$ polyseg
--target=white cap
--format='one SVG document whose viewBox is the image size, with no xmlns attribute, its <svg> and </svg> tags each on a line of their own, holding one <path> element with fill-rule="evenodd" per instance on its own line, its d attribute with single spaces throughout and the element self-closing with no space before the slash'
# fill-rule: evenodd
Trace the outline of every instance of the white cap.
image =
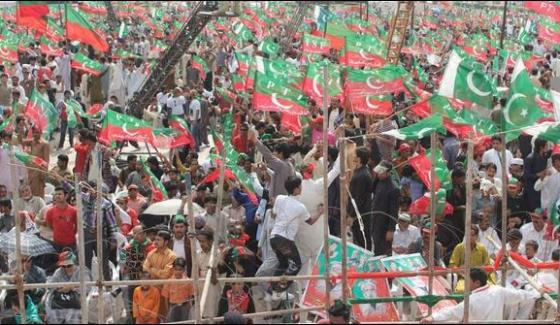
<svg viewBox="0 0 560 325">
<path fill-rule="evenodd" d="M 523 159 L 519 158 L 514 158 L 511 160 L 511 164 L 514 165 L 519 165 L 523 166 L 524 164 L 524 163 Z"/>
</svg>

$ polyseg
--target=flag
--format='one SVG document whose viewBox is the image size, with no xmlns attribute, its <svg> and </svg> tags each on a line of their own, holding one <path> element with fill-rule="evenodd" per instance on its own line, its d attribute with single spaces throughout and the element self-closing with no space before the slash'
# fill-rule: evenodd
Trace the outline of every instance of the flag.
<svg viewBox="0 0 560 325">
<path fill-rule="evenodd" d="M 303 53 L 314 54 L 319 54 L 328 55 L 331 47 L 331 42 L 327 39 L 309 34 L 303 34 L 303 42 L 302 49 Z"/>
<path fill-rule="evenodd" d="M 79 117 L 77 116 L 83 117 L 87 117 L 80 103 L 73 99 L 68 99 L 70 100 L 65 100 L 64 103 L 66 106 L 66 111 L 68 119 L 68 126 L 73 129 L 77 127 L 79 123 L 78 121 Z"/>
<path fill-rule="evenodd" d="M 239 75 L 244 77 L 247 76 L 252 61 L 252 57 L 248 55 L 243 53 L 235 52 L 234 55 L 235 61 L 237 64 L 237 72 Z"/>
<path fill-rule="evenodd" d="M 350 97 L 350 104 L 352 112 L 361 114 L 370 115 L 381 117 L 387 117 L 393 113 L 392 96 L 390 95 L 356 95 Z"/>
<path fill-rule="evenodd" d="M 259 74 L 264 74 L 277 80 L 278 82 L 283 83 L 287 86 L 297 90 L 301 90 L 304 79 L 304 74 L 299 70 L 297 66 L 286 61 L 281 59 L 275 59 L 273 60 L 264 58 L 260 56 L 255 56 L 255 68 Z"/>
<path fill-rule="evenodd" d="M 482 72 L 466 62 L 458 55 L 456 51 L 453 51 L 450 57 L 442 79 L 440 84 L 439 95 L 462 100 L 466 100 L 472 102 L 489 109 L 493 109 L 493 86 L 492 79 Z"/>
<path fill-rule="evenodd" d="M 199 75 L 201 79 L 201 80 L 205 80 L 206 78 L 207 73 L 210 71 L 205 61 L 200 57 L 196 55 L 195 54 L 192 58 L 192 68 L 193 68 L 199 71 Z"/>
<path fill-rule="evenodd" d="M 0 132 L 6 130 L 10 125 L 13 119 L 14 115 L 15 114 L 11 114 L 10 116 L 4 119 L 3 120 L 0 124 Z"/>
<path fill-rule="evenodd" d="M 16 44 L 9 42 L 5 40 L 0 40 L 0 59 L 16 64 L 19 60 L 17 42 Z"/>
<path fill-rule="evenodd" d="M 308 106 L 307 97 L 300 91 L 288 87 L 276 78 L 259 72 L 255 81 L 255 87 L 252 100 L 253 108 L 257 110 L 266 111 L 289 112 L 287 113 L 298 115 L 305 115 L 309 113 L 307 107 Z"/>
<path fill-rule="evenodd" d="M 432 167 L 431 160 L 423 153 L 422 153 L 408 159 L 408 163 L 416 172 L 416 173 L 426 187 L 426 188 L 431 189 L 432 187 L 431 171 Z M 440 188 L 440 182 L 437 176 L 433 183 L 436 191 Z"/>
<path fill-rule="evenodd" d="M 346 76 L 344 88 L 345 92 L 345 96 L 364 95 L 380 95 L 397 92 L 405 91 L 403 80 L 408 74 L 402 66 L 398 66 L 386 65 L 387 66 L 377 69 L 362 70 L 350 68 L 346 68 Z"/>
<path fill-rule="evenodd" d="M 560 144 L 560 126 L 557 122 L 545 121 L 523 131 L 525 134 L 554 143 L 555 144 Z"/>
<path fill-rule="evenodd" d="M 219 155 L 224 149 L 224 144 L 221 138 L 216 132 L 213 128 L 211 130 L 210 129 L 214 144 L 214 146 L 216 147 L 216 151 Z"/>
<path fill-rule="evenodd" d="M 90 106 L 87 110 L 87 114 L 92 117 L 98 115 L 103 109 L 104 105 L 100 103 L 98 103 Z"/>
<path fill-rule="evenodd" d="M 172 148 L 187 145 L 191 145 L 195 143 L 194 139 L 190 133 L 187 123 L 184 119 L 178 116 L 173 116 L 173 115 L 169 117 L 169 127 L 173 129 L 178 132 L 179 136 L 174 139 L 172 143 Z"/>
<path fill-rule="evenodd" d="M 199 184 L 209 184 L 215 182 L 219 179 L 221 171 L 219 167 L 214 170 L 214 171 L 210 172 L 207 176 L 200 181 Z M 227 167 L 224 171 L 225 180 L 226 179 L 234 181 L 236 180 L 236 178 L 232 171 L 228 168 Z"/>
<path fill-rule="evenodd" d="M 101 36 L 96 33 L 90 23 L 69 5 L 65 4 L 66 16 L 66 30 L 68 39 L 78 41 L 87 44 L 91 45 L 95 50 L 102 52 L 106 52 L 109 50 L 109 46 L 105 40 Z"/>
<path fill-rule="evenodd" d="M 510 131 L 529 126 L 534 124 L 544 115 L 534 100 L 537 94 L 535 87 L 530 79 L 529 75 L 522 60 L 519 58 L 512 74 L 508 100 L 506 105 L 502 111 L 502 115 L 504 123 L 504 131 Z M 507 133 L 507 139 L 512 139 L 516 137 L 519 131 Z"/>
<path fill-rule="evenodd" d="M 129 29 L 126 23 L 123 21 L 120 26 L 119 29 L 118 38 L 123 39 L 127 37 L 129 33 Z"/>
<path fill-rule="evenodd" d="M 556 22 L 560 22 L 560 6 L 558 1 L 524 1 L 524 6 L 528 9 L 533 11 L 539 14 L 547 17 Z"/>
<path fill-rule="evenodd" d="M 46 170 L 48 169 L 48 165 L 46 161 L 39 157 L 31 155 L 25 152 L 21 151 L 15 151 L 14 154 L 16 159 L 27 166 L 34 165 Z"/>
<path fill-rule="evenodd" d="M 326 66 L 328 70 L 328 75 L 327 90 L 330 97 L 337 97 L 341 98 L 343 94 L 342 83 L 342 75 L 340 66 L 333 64 L 324 65 L 326 64 L 322 62 L 320 63 L 313 63 L 308 65 L 307 72 L 303 84 L 303 92 L 311 98 L 318 104 L 322 103 L 324 91 L 323 84 L 324 86 L 324 67 Z"/>
<path fill-rule="evenodd" d="M 148 176 L 150 180 L 150 182 L 152 193 L 152 201 L 156 202 L 163 201 L 163 200 L 168 198 L 168 194 L 165 188 L 159 179 L 152 173 L 150 169 L 145 163 L 143 159 L 139 159 L 144 171 Z"/>
<path fill-rule="evenodd" d="M 376 37 L 372 35 L 365 34 L 363 35 L 354 35 L 346 38 L 345 46 L 342 50 L 339 60 L 340 63 L 355 68 L 363 67 L 374 68 L 378 68 L 385 65 L 386 48 L 384 43 Z"/>
<path fill-rule="evenodd" d="M 547 212 L 549 216 L 546 227 L 545 236 L 545 240 L 559 240 L 558 228 L 560 227 L 560 199 L 552 203 Z"/>
<path fill-rule="evenodd" d="M 32 29 L 42 33 L 46 32 L 47 28 L 47 22 L 46 17 L 49 13 L 49 7 L 47 1 L 18 1 L 16 11 L 16 21 L 18 25 L 25 26 Z"/>
<path fill-rule="evenodd" d="M 538 27 L 538 33 L 539 37 L 543 39 L 552 43 L 556 44 L 560 43 L 560 24 L 554 22 L 547 19 L 543 19 L 539 22 Z"/>
<path fill-rule="evenodd" d="M 151 124 L 147 122 L 134 117 L 123 114 L 121 114 L 109 109 L 103 121 L 102 128 L 99 134 L 99 140 L 105 143 L 110 143 L 114 141 L 120 141 L 127 140 L 151 142 L 153 141 L 153 134 Z"/>
<path fill-rule="evenodd" d="M 39 47 L 40 51 L 44 54 L 48 56 L 52 56 L 59 57 L 63 55 L 64 53 L 62 49 L 58 47 L 53 47 L 51 44 L 41 43 Z"/>
<path fill-rule="evenodd" d="M 233 32 L 236 36 L 237 39 L 242 42 L 246 42 L 252 39 L 254 39 L 254 37 L 251 31 L 243 22 L 239 21 L 239 22 L 233 24 L 232 28 Z"/>
<path fill-rule="evenodd" d="M 330 21 L 327 25 L 325 36 L 331 43 L 331 47 L 335 49 L 340 50 L 345 47 L 345 40 L 347 37 L 351 37 L 357 33 L 349 29 L 344 25 L 335 23 Z M 319 32 L 322 36 L 322 31 Z"/>
<path fill-rule="evenodd" d="M 278 55 L 280 49 L 280 45 L 276 43 L 269 38 L 265 38 L 259 45 L 258 50 L 262 52 L 267 54 L 270 57 L 274 57 Z"/>
<path fill-rule="evenodd" d="M 76 53 L 73 57 L 71 63 L 71 67 L 78 70 L 84 71 L 95 76 L 99 76 L 105 72 L 106 68 L 103 64 L 95 60 L 93 60 L 81 53 Z"/>
<path fill-rule="evenodd" d="M 418 140 L 430 135 L 434 132 L 446 133 L 443 127 L 443 120 L 441 114 L 435 114 L 427 118 L 423 119 L 416 123 L 410 126 L 405 127 L 397 130 L 391 130 L 382 132 L 382 134 L 394 137 L 400 140 Z"/>
<path fill-rule="evenodd" d="M 56 127 L 59 114 L 55 107 L 47 100 L 42 97 L 35 88 L 32 93 L 28 101 L 25 110 L 25 116 L 35 124 L 33 125 L 48 137 Z"/>
</svg>

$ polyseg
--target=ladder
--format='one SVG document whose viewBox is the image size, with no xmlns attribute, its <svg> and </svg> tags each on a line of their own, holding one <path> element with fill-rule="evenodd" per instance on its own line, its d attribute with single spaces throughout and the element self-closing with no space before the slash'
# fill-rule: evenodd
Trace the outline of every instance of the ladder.
<svg viewBox="0 0 560 325">
<path fill-rule="evenodd" d="M 129 111 L 135 116 L 142 117 L 143 110 L 158 92 L 165 81 L 168 75 L 170 75 L 178 62 L 206 25 L 212 19 L 211 15 L 200 14 L 204 12 L 216 10 L 218 5 L 217 1 L 198 1 L 195 5 L 188 20 L 182 27 L 178 33 L 172 45 L 170 46 L 152 69 L 150 74 L 146 79 L 142 86 L 134 95 L 128 104 Z"/>
<path fill-rule="evenodd" d="M 113 28 L 117 28 L 119 25 L 119 21 L 116 16 L 112 5 L 111 2 L 112 1 L 104 1 L 104 3 L 107 9 L 108 21 L 109 25 Z"/>
<path fill-rule="evenodd" d="M 298 6 L 294 15 L 287 26 L 286 33 L 282 46 L 283 48 L 283 52 L 285 52 L 291 47 L 293 39 L 303 20 L 307 7 L 307 3 L 303 1 L 298 2 Z"/>
<path fill-rule="evenodd" d="M 399 60 L 401 50 L 406 38 L 406 34 L 412 14 L 414 6 L 414 1 L 398 1 L 396 13 L 392 20 L 390 30 L 387 41 L 387 54 L 386 58 L 389 63 L 393 64 L 397 64 Z"/>
</svg>

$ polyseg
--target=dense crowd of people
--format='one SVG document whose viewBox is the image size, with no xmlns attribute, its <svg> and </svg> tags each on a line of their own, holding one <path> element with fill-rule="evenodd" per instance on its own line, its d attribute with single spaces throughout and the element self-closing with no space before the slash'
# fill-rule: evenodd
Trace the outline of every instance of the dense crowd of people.
<svg viewBox="0 0 560 325">
<path fill-rule="evenodd" d="M 4 121 L 0 135 L 0 237 L 14 232 L 16 227 L 50 248 L 51 254 L 18 254 L 1 248 L 0 270 L 15 276 L 15 283 L 61 283 L 60 288 L 25 290 L 27 305 L 36 306 L 37 319 L 50 323 L 81 323 L 80 289 L 62 283 L 103 278 L 107 280 L 191 279 L 211 274 L 211 284 L 205 289 L 204 282 L 156 285 L 145 284 L 107 288 L 106 320 L 133 322 L 139 324 L 195 320 L 195 291 L 207 293 L 202 318 L 224 317 L 225 323 L 269 322 L 293 322 L 306 315 L 254 318 L 242 316 L 256 312 L 294 308 L 304 292 L 307 281 L 235 282 L 237 277 L 310 275 L 324 243 L 323 222 L 326 217 L 332 237 L 348 233 L 350 241 L 380 257 L 419 253 L 428 263 L 430 235 L 435 227 L 436 241 L 433 259 L 438 266 L 457 267 L 465 266 L 466 236 L 470 236 L 470 267 L 492 266 L 504 253 L 499 245 L 505 236 L 508 250 L 536 263 L 560 260 L 560 249 L 551 218 L 560 196 L 560 149 L 553 142 L 523 134 L 505 144 L 500 134 L 486 136 L 477 141 L 473 159 L 467 158 L 467 139 L 449 130 L 439 134 L 435 148 L 431 148 L 429 136 L 405 141 L 380 133 L 413 125 L 423 117 L 406 108 L 437 91 L 452 43 L 476 34 L 495 40 L 501 21 L 464 20 L 461 25 L 452 23 L 458 16 L 471 17 L 476 10 L 451 5 L 431 10 L 408 32 L 399 64 L 412 73 L 416 91 L 393 92 L 389 117 L 354 112 L 343 97 L 330 98 L 327 116 L 322 113 L 321 103 L 312 99 L 307 102 L 309 114 L 293 122 L 286 113 L 254 109 L 253 90 L 237 88 L 242 55 L 252 58 L 272 58 L 260 44 L 265 33 L 253 25 L 251 30 L 259 36 L 240 41 L 232 39 L 240 26 L 220 17 L 224 30 L 212 21 L 188 49 L 157 95 L 143 107 L 142 119 L 154 129 L 169 128 L 177 119 L 185 122 L 190 143 L 172 148 L 147 145 L 132 138 L 108 143 L 99 134 L 108 111 L 134 116 L 128 105 L 178 31 L 172 22 L 183 22 L 188 15 L 182 3 L 148 6 L 166 18 L 159 28 L 136 16 L 119 16 L 129 30 L 127 36 L 105 29 L 109 52 L 104 54 L 87 45 L 61 40 L 58 55 L 44 53 L 41 40 L 24 41 L 16 63 L 0 65 L 0 113 Z M 532 290 L 523 276 L 509 268 L 506 274 L 507 289 L 487 285 L 500 282 L 501 273 L 471 269 L 471 307 L 477 320 L 541 318 L 547 303 L 535 303 L 545 290 Z M 560 57 L 552 43 L 535 36 L 533 41 L 512 46 L 533 56 L 530 76 L 534 86 L 547 91 L 560 72 Z M 442 168 L 437 177 L 448 178 L 449 186 L 437 191 L 435 225 L 430 222 L 428 204 L 430 190 L 409 160 L 428 151 L 441 153 Z M 270 29 L 268 36 L 281 47 L 275 58 L 304 76 L 311 57 L 303 52 L 301 32 L 288 41 L 286 26 L 264 22 Z M 295 8 L 274 2 L 263 8 L 244 7 L 242 19 L 269 18 L 288 23 Z M 57 120 L 50 133 L 26 110 L 34 93 L 57 109 Z M 500 56 L 486 48 L 483 69 L 505 88 L 510 85 L 513 67 L 495 69 L 492 58 Z M 360 32 L 385 37 L 389 29 L 389 20 L 379 6 L 367 8 L 375 26 Z M 530 14 L 516 7 L 504 30 L 506 40 L 515 40 Z M 350 323 L 352 307 L 337 299 L 331 303 L 327 323 Z M 13 320 L 20 311 L 17 290 L 8 290 L 1 322 Z M 79 53 L 99 62 L 103 71 L 98 75 L 75 68 L 70 61 Z M 451 309 L 438 312 L 422 321 L 462 320 L 462 303 Z M 548 271 L 530 270 L 531 276 L 552 291 L 558 287 Z M 494 109 L 487 112 L 489 121 L 505 108 L 508 94 L 494 97 Z M 12 152 L 24 152 L 46 163 L 14 162 Z M 318 21 L 303 20 L 304 33 L 322 35 Z M 455 282 L 445 284 L 449 292 L 464 293 L 464 278 L 459 275 Z M 0 26 L 4 34 L 25 30 L 9 19 Z M 87 114 L 78 115 L 75 124 L 67 106 L 76 101 Z M 332 64 L 342 64 L 337 50 L 318 56 Z M 332 15 L 345 18 L 358 14 L 341 5 Z M 502 233 L 502 201 L 507 199 L 507 233 Z M 223 157 L 236 157 L 227 163 L 223 188 L 219 188 Z M 473 227 L 465 229 L 466 205 L 470 199 Z M 84 248 L 86 275 L 80 275 L 79 246 Z M 473 172 L 473 197 L 467 197 L 467 172 Z M 325 174 L 328 182 L 328 207 L 323 204 Z M 78 241 L 78 221 L 84 224 L 83 244 Z M 101 244 L 97 235 L 97 218 L 102 217 Z M 323 122 L 328 124 L 327 143 L 323 142 Z M 341 229 L 341 216 L 346 214 L 348 229 Z M 197 59 L 202 59 L 207 68 L 202 74 Z M 507 159 L 502 161 L 501 150 L 506 145 Z M 17 274 L 18 261 L 23 264 L 23 274 Z M 190 215 L 188 200 L 192 200 L 194 215 Z M 338 154 L 345 147 L 344 165 Z M 340 213 L 341 199 L 348 210 Z M 91 16 L 93 22 L 106 18 Z M 501 191 L 504 180 L 508 191 Z M 232 278 L 225 283 L 217 278 Z"/>
</svg>

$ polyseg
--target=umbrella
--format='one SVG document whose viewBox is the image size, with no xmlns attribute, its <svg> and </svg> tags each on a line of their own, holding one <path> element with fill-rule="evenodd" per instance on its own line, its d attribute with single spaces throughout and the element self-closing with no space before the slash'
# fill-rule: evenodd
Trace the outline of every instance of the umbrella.
<svg viewBox="0 0 560 325">
<path fill-rule="evenodd" d="M 38 236 L 38 233 L 34 232 L 21 232 L 21 254 L 27 256 L 38 256 L 48 254 L 56 254 L 56 250 L 54 248 L 49 242 L 42 238 Z M 7 233 L 0 234 L 0 249 L 7 254 L 14 254 L 16 251 L 16 236 L 15 227 Z"/>
<path fill-rule="evenodd" d="M 171 199 L 151 204 L 146 210 L 142 212 L 142 214 L 153 215 L 176 215 L 181 205 L 181 199 Z M 193 202 L 193 208 L 195 215 L 203 213 L 204 209 L 197 204 Z M 184 215 L 188 215 L 188 205 L 185 205 L 183 213 Z"/>
</svg>

